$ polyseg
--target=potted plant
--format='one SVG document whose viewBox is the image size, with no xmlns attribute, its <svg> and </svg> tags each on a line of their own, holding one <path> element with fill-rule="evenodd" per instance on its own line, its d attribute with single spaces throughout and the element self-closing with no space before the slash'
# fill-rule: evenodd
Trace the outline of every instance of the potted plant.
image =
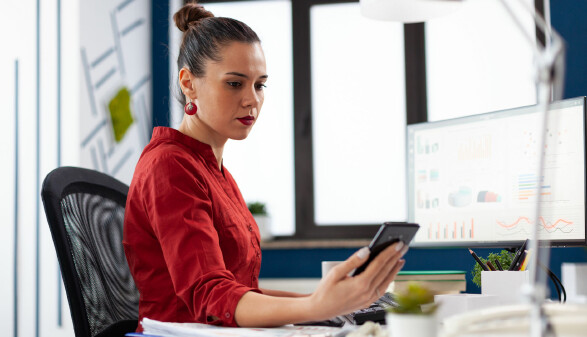
<svg viewBox="0 0 587 337">
<path fill-rule="evenodd" d="M 256 222 L 259 229 L 262 241 L 270 241 L 273 237 L 270 228 L 270 218 L 267 212 L 265 203 L 259 202 L 251 202 L 247 204 L 249 210 L 253 216 Z"/>
<path fill-rule="evenodd" d="M 433 337 L 437 335 L 438 327 L 435 314 L 438 305 L 434 303 L 434 293 L 417 282 L 410 282 L 405 290 L 395 294 L 395 298 L 397 305 L 396 307 L 390 307 L 386 316 L 386 321 L 389 334 L 392 337 L 412 336 L 425 337 Z"/>
</svg>

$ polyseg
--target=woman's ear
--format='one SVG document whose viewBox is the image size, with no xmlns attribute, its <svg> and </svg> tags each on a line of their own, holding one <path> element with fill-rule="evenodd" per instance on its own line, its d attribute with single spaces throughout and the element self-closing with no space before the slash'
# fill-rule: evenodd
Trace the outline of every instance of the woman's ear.
<svg viewBox="0 0 587 337">
<path fill-rule="evenodd" d="M 197 97 L 195 82 L 195 77 L 187 68 L 183 67 L 179 72 L 179 82 L 182 92 L 192 101 L 196 99 Z"/>
</svg>

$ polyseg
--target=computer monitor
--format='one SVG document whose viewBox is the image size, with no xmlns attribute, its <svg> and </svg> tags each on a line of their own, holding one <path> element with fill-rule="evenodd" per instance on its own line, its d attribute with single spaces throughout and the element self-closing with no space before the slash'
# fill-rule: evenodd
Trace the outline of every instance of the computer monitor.
<svg viewBox="0 0 587 337">
<path fill-rule="evenodd" d="M 551 103 L 545 147 L 544 175 L 539 177 L 540 154 L 539 133 L 542 121 L 538 106 L 530 106 L 447 120 L 409 125 L 407 131 L 408 220 L 421 226 L 413 242 L 414 246 L 489 247 L 515 247 L 531 236 L 537 202 L 537 188 L 540 183 L 542 198 L 539 221 L 539 239 L 548 239 L 551 246 L 586 245 L 585 124 L 586 98 L 580 97 Z"/>
</svg>

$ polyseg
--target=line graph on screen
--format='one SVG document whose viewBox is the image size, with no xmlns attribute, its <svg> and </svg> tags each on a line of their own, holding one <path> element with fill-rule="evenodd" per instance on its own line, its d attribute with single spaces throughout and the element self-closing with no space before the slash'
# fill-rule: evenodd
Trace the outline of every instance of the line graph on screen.
<svg viewBox="0 0 587 337">
<path fill-rule="evenodd" d="M 498 233 L 505 236 L 518 235 L 521 233 L 530 234 L 530 226 L 534 225 L 534 221 L 525 216 L 520 216 L 515 221 L 511 222 L 496 220 L 496 223 L 498 227 Z M 575 224 L 573 220 L 562 218 L 558 218 L 551 220 L 546 220 L 544 216 L 540 216 L 538 223 L 540 232 L 547 233 L 569 234 L 575 231 Z"/>
</svg>

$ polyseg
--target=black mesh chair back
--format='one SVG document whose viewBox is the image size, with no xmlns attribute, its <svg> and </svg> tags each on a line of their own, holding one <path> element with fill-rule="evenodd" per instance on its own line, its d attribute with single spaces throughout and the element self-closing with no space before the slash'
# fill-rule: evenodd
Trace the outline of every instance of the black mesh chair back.
<svg viewBox="0 0 587 337">
<path fill-rule="evenodd" d="M 101 336 L 124 336 L 125 333 L 134 331 L 137 327 L 139 294 L 127 264 L 122 243 L 124 213 L 128 186 L 113 178 L 97 171 L 73 167 L 60 167 L 48 174 L 44 181 L 41 193 L 46 214 L 56 251 L 65 287 L 76 336 L 90 337 Z"/>
</svg>

